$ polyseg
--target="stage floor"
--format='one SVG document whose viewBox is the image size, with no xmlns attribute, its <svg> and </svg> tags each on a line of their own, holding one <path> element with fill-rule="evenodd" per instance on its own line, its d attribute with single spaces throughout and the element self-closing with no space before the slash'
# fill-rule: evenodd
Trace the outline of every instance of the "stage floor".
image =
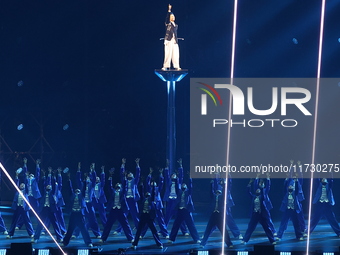
<svg viewBox="0 0 340 255">
<path fill-rule="evenodd" d="M 221 251 L 221 233 L 217 230 L 211 235 L 206 246 L 202 250 L 199 244 L 195 244 L 190 236 L 184 236 L 180 232 L 175 243 L 169 244 L 165 238 L 161 239 L 164 245 L 162 250 L 157 247 L 149 230 L 144 238 L 141 239 L 136 250 L 131 249 L 131 244 L 126 239 L 124 234 L 120 235 L 112 235 L 113 231 L 116 226 L 115 224 L 109 238 L 104 244 L 100 244 L 90 231 L 90 233 L 95 248 L 99 250 L 103 254 L 116 254 L 119 249 L 124 250 L 126 254 L 188 254 L 190 250 L 198 250 Z M 336 236 L 327 222 L 323 219 L 312 234 L 310 240 L 310 252 L 339 252 L 340 238 Z M 306 251 L 307 240 L 299 241 L 295 239 L 293 226 L 290 222 L 282 240 L 275 245 L 275 251 Z M 225 250 L 242 251 L 253 251 L 254 245 L 270 245 L 270 244 L 262 229 L 261 225 L 259 224 L 253 234 L 247 245 L 241 244 L 241 240 L 233 239 L 234 248 Z M 22 230 L 16 230 L 15 234 L 12 239 L 6 239 L 6 235 L 0 235 L 0 248 L 10 248 L 11 243 L 26 243 L 31 241 L 24 227 Z M 37 249 L 48 248 L 57 248 L 50 237 L 46 235 L 42 235 L 38 242 L 33 244 L 33 248 Z M 76 249 L 89 249 L 84 243 L 82 237 L 76 239 L 72 239 L 67 248 Z M 242 234 L 244 234 L 248 224 L 248 219 L 236 219 Z M 196 226 L 200 235 L 202 237 L 207 223 L 201 220 L 196 222 Z M 9 227 L 11 222 L 11 212 L 1 212 L 7 227 Z M 274 222 L 277 229 L 279 226 L 279 222 Z M 201 217 L 194 217 L 199 219 Z M 171 224 L 169 229 L 171 231 Z"/>
</svg>

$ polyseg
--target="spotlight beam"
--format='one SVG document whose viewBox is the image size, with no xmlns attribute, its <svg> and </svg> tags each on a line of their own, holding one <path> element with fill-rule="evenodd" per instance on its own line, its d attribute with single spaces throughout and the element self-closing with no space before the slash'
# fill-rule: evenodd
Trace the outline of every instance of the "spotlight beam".
<svg viewBox="0 0 340 255">
<path fill-rule="evenodd" d="M 37 218 L 41 224 L 42 224 L 45 229 L 57 246 L 59 248 L 63 255 L 67 255 L 58 243 L 57 241 L 53 236 L 41 219 L 37 213 L 33 208 L 29 202 L 18 187 L 12 178 L 4 167 L 0 161 L 0 167 L 5 174 L 18 192 Z"/>
<path fill-rule="evenodd" d="M 233 21 L 232 42 L 231 60 L 230 79 L 230 84 L 232 84 L 233 86 L 234 74 L 235 59 L 236 37 L 237 14 L 238 0 L 234 0 Z M 228 184 L 228 179 L 229 177 L 227 173 L 226 178 L 226 180 L 224 190 L 224 209 L 223 222 L 223 226 L 226 226 L 226 214 L 227 206 Z M 226 160 L 226 166 L 230 165 L 229 164 L 230 148 L 230 125 L 228 125 L 227 134 Z M 228 123 L 232 122 L 231 121 L 232 107 L 232 95 L 230 92 L 229 98 L 229 102 Z M 227 228 L 223 227 L 222 236 L 222 255 L 224 255 L 225 250 L 224 247 L 224 243 L 226 232 L 225 234 L 226 229 Z"/>
<path fill-rule="evenodd" d="M 318 54 L 317 77 L 316 88 L 316 97 L 315 102 L 314 121 L 313 139 L 312 152 L 312 158 L 311 163 L 314 164 L 315 160 L 316 142 L 317 122 L 318 116 L 319 94 L 320 86 L 321 70 L 322 56 L 323 40 L 324 28 L 325 8 L 326 0 L 322 0 L 320 24 L 319 45 Z M 310 187 L 309 205 L 308 220 L 308 233 L 306 245 L 306 254 L 309 255 L 310 235 L 310 226 L 311 218 L 312 206 L 312 202 L 313 180 L 314 174 L 315 173 L 311 172 Z"/>
</svg>

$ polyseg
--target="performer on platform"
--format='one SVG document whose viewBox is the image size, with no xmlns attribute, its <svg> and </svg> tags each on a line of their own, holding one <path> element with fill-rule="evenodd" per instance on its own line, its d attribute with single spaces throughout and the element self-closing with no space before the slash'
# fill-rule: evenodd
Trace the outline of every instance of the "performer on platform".
<svg viewBox="0 0 340 255">
<path fill-rule="evenodd" d="M 69 243 L 73 233 L 76 227 L 80 229 L 83 238 L 86 245 L 93 247 L 92 241 L 90 237 L 89 233 L 86 227 L 85 216 L 85 212 L 87 208 L 85 201 L 85 188 L 81 191 L 79 187 L 74 191 L 70 177 L 70 173 L 68 171 L 68 178 L 69 188 L 68 193 L 70 196 L 70 202 L 68 207 L 68 211 L 70 211 L 70 215 L 68 227 L 67 232 L 61 245 L 62 246 L 67 246 Z"/>
<path fill-rule="evenodd" d="M 165 54 L 163 66 L 162 70 L 168 70 L 170 67 L 170 62 L 172 62 L 173 67 L 177 70 L 181 70 L 179 63 L 179 51 L 177 34 L 178 26 L 175 22 L 175 16 L 171 11 L 172 6 L 169 4 L 165 23 L 166 29 L 164 40 L 164 52 Z"/>
<path fill-rule="evenodd" d="M 56 213 L 57 209 L 56 198 L 57 193 L 56 188 L 56 183 L 52 181 L 52 169 L 50 166 L 48 169 L 48 175 L 46 179 L 45 180 L 45 188 L 44 193 L 40 200 L 40 211 L 39 215 L 44 223 L 49 219 L 55 231 L 56 237 L 58 241 L 62 241 L 63 237 L 61 233 L 59 225 L 57 222 Z M 36 242 L 39 240 L 43 226 L 39 221 L 34 237 L 31 240 L 31 242 Z"/>
<path fill-rule="evenodd" d="M 169 222 L 175 213 L 176 209 L 178 194 L 177 192 L 181 186 L 183 182 L 183 170 L 182 159 L 177 160 L 178 164 L 179 162 L 178 175 L 176 173 L 172 173 L 170 178 L 169 160 L 166 161 L 166 168 L 164 169 L 165 185 L 165 190 L 164 194 L 163 199 L 166 203 L 165 215 L 165 219 L 164 219 L 166 227 L 168 226 Z M 184 236 L 189 236 L 189 234 L 185 224 L 185 222 L 183 222 L 180 227 L 181 230 Z"/>
<path fill-rule="evenodd" d="M 220 230 L 221 233 L 223 233 L 223 229 L 225 229 L 225 239 L 224 241 L 229 248 L 233 247 L 227 228 L 223 224 L 224 213 L 225 213 L 229 214 L 228 213 L 228 209 L 225 211 L 224 205 L 225 197 L 225 184 L 223 180 L 223 183 L 219 182 L 217 178 L 215 178 L 212 185 L 212 190 L 213 200 L 212 198 L 213 206 L 213 210 L 210 216 L 203 238 L 201 242 L 201 249 L 202 247 L 203 249 L 206 244 L 209 237 L 216 227 Z M 226 215 L 228 221 L 228 215 L 227 216 Z M 228 207 L 228 203 L 227 202 L 227 207 Z"/>
<path fill-rule="evenodd" d="M 14 197 L 12 205 L 12 209 L 14 210 L 11 226 L 7 236 L 7 238 L 11 238 L 15 235 L 14 234 L 19 218 L 20 217 L 23 221 L 26 227 L 27 232 L 30 237 L 33 238 L 34 232 L 32 224 L 30 219 L 29 212 L 30 209 L 28 205 L 23 198 L 17 191 Z M 22 169 L 18 171 L 16 171 L 16 184 L 19 188 L 23 195 L 27 200 L 29 200 L 27 187 L 24 182 L 19 184 L 19 178 L 18 176 Z"/>
<path fill-rule="evenodd" d="M 163 245 L 160 240 L 158 234 L 157 230 L 155 226 L 154 220 L 156 216 L 156 209 L 155 190 L 155 186 L 153 186 L 151 192 L 146 192 L 144 196 L 140 202 L 140 206 L 139 211 L 140 211 L 140 215 L 139 219 L 140 219 L 134 241 L 132 243 L 132 248 L 136 249 L 142 232 L 145 226 L 148 226 L 150 229 L 157 246 L 161 249 L 163 249 Z"/>
<path fill-rule="evenodd" d="M 265 201 L 265 193 L 269 192 L 268 191 L 267 188 L 257 188 L 254 194 L 252 191 L 252 179 L 247 186 L 248 192 L 252 200 L 251 207 L 251 216 L 250 221 L 242 242 L 244 244 L 246 244 L 249 240 L 258 223 L 260 222 L 271 244 L 276 244 L 273 233 L 269 226 L 270 224 L 270 216 L 269 211 L 267 207 L 267 203 Z"/>
<path fill-rule="evenodd" d="M 130 173 L 126 173 L 125 167 L 126 161 L 125 157 L 124 159 L 123 157 L 120 172 L 121 183 L 126 183 L 126 200 L 128 204 L 129 209 L 126 214 L 127 218 L 130 213 L 134 224 L 136 229 L 137 229 L 139 221 L 139 214 L 137 202 L 138 201 L 140 200 L 140 196 L 138 191 L 138 187 L 140 176 L 140 164 L 139 166 L 140 159 L 138 158 L 135 160 L 136 164 L 136 176 L 134 177 L 133 173 L 129 172 Z M 115 230 L 114 234 L 117 234 L 121 232 L 121 227 L 120 224 L 116 230 Z"/>
<path fill-rule="evenodd" d="M 310 227 L 310 233 L 312 233 L 323 215 L 326 218 L 336 235 L 340 238 L 340 228 L 333 211 L 332 208 L 335 204 L 335 200 L 334 199 L 332 190 L 333 184 L 333 178 L 319 178 L 314 180 L 314 187 L 316 187 L 316 192 L 314 196 L 313 202 L 314 208 L 313 206 Z"/>
<path fill-rule="evenodd" d="M 105 184 L 105 168 L 103 165 L 101 168 L 101 172 L 100 177 L 97 176 L 95 171 L 94 171 L 90 173 L 94 176 L 90 177 L 96 180 L 95 181 L 94 194 L 92 198 L 92 203 L 94 208 L 99 214 L 100 219 L 103 226 L 103 228 L 106 224 L 107 220 L 106 213 L 105 204 L 107 201 L 104 190 Z"/>
<path fill-rule="evenodd" d="M 184 182 L 181 186 L 181 189 L 179 189 L 179 185 L 177 183 L 177 179 L 175 180 L 176 184 L 176 194 L 178 194 L 176 201 L 176 205 L 177 211 L 175 219 L 170 235 L 168 242 L 171 243 L 175 242 L 176 237 L 181 224 L 181 223 L 185 222 L 193 239 L 195 243 L 200 243 L 199 236 L 193 220 L 192 213 L 194 211 L 194 207 L 192 199 L 192 180 L 190 177 L 189 180 L 188 187 Z"/>
<path fill-rule="evenodd" d="M 150 170 L 149 174 L 146 179 L 147 188 L 147 192 L 151 193 L 153 189 L 155 193 L 155 202 L 156 216 L 158 224 L 160 229 L 159 234 L 166 238 L 167 239 L 169 238 L 169 234 L 164 221 L 163 206 L 163 205 L 160 194 L 160 189 L 161 191 L 163 186 L 164 180 L 163 174 L 163 169 L 158 170 L 160 171 L 159 180 L 159 185 L 157 188 L 157 182 L 153 180 L 152 181 L 152 176 L 153 170 L 151 167 Z M 147 225 L 146 225 L 143 230 L 141 236 L 142 237 L 144 237 L 147 230 Z"/>
<path fill-rule="evenodd" d="M 277 236 L 277 240 L 279 241 L 281 240 L 284 233 L 287 228 L 288 222 L 290 219 L 292 220 L 295 232 L 296 238 L 297 239 L 301 241 L 303 240 L 303 231 L 301 230 L 298 217 L 302 207 L 300 201 L 298 197 L 299 193 L 299 182 L 297 178 L 293 178 L 293 186 L 290 180 L 286 180 L 284 184 L 291 184 L 287 187 L 285 187 L 286 191 L 285 195 L 282 202 L 280 210 L 284 213 L 281 222 Z"/>
<path fill-rule="evenodd" d="M 107 222 L 104 228 L 102 237 L 99 242 L 105 242 L 109 235 L 113 224 L 118 220 L 129 242 L 133 241 L 133 237 L 132 233 L 131 228 L 127 219 L 126 214 L 129 209 L 126 199 L 126 181 L 127 180 L 123 179 L 123 183 L 116 183 L 114 188 L 112 182 L 112 178 L 113 172 L 111 172 L 109 179 L 111 191 L 111 195 L 110 200 L 106 208 L 111 208 L 107 218 Z"/>
</svg>

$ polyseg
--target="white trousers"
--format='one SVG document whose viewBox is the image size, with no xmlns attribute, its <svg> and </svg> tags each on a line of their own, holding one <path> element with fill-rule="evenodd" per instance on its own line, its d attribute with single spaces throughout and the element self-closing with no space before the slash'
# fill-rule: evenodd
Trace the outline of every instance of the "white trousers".
<svg viewBox="0 0 340 255">
<path fill-rule="evenodd" d="M 163 68 L 170 68 L 170 61 L 172 61 L 172 64 L 174 68 L 180 68 L 179 63 L 179 49 L 178 45 L 174 39 L 170 40 L 172 41 L 165 40 L 164 43 L 164 52 L 165 54 Z"/>
</svg>

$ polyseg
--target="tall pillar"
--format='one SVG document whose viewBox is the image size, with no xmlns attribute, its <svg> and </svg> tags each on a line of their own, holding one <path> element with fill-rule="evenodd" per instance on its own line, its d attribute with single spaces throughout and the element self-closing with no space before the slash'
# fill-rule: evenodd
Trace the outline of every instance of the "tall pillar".
<svg viewBox="0 0 340 255">
<path fill-rule="evenodd" d="M 160 69 L 155 69 L 155 73 L 162 81 L 166 82 L 167 86 L 168 103 L 167 110 L 167 145 L 166 156 L 169 161 L 169 167 L 170 173 L 174 172 L 176 164 L 176 123 L 175 102 L 175 98 L 176 82 L 180 81 L 188 74 L 188 70 L 184 69 L 178 71 L 174 70 L 165 71 Z"/>
</svg>

